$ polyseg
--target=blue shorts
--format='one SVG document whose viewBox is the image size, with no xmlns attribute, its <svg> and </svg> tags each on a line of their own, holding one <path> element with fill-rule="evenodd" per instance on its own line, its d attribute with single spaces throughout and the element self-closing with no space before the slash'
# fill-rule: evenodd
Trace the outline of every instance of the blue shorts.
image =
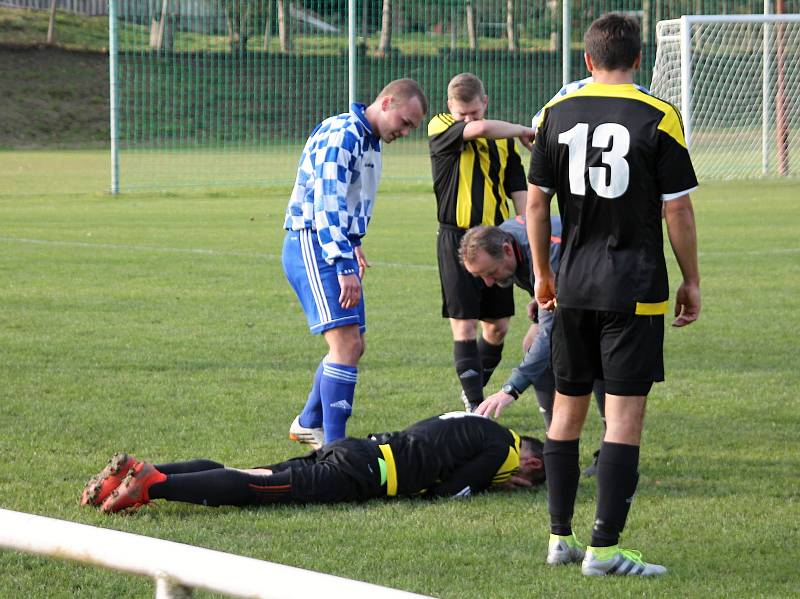
<svg viewBox="0 0 800 599">
<path fill-rule="evenodd" d="M 341 291 L 335 266 L 327 263 L 322 256 L 322 252 L 315 232 L 309 229 L 298 231 L 287 231 L 284 242 L 282 254 L 282 264 L 287 278 L 298 297 L 305 312 L 310 330 L 314 334 L 320 334 L 330 329 L 357 324 L 361 333 L 366 331 L 363 287 L 360 303 L 355 307 L 346 309 L 341 307 L 339 300 Z"/>
</svg>

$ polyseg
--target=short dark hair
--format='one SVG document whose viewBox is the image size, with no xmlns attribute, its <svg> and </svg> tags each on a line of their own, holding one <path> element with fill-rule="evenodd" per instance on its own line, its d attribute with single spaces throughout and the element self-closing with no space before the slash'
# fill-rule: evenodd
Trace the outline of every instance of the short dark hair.
<svg viewBox="0 0 800 599">
<path fill-rule="evenodd" d="M 537 438 L 523 435 L 524 436 L 520 436 L 521 448 L 524 448 L 528 450 L 536 457 L 543 461 L 543 442 Z M 544 467 L 535 473 L 532 483 L 536 485 L 541 484 L 546 480 L 546 473 Z"/>
<path fill-rule="evenodd" d="M 459 258 L 462 264 L 466 262 L 473 263 L 478 254 L 478 251 L 483 250 L 492 258 L 497 260 L 503 258 L 503 243 L 511 243 L 512 239 L 511 235 L 500 228 L 496 226 L 479 225 L 468 230 L 464 235 L 460 243 L 459 250 Z"/>
<path fill-rule="evenodd" d="M 620 13 L 607 13 L 594 21 L 587 30 L 584 39 L 586 53 L 590 56 L 595 67 L 604 70 L 631 69 L 641 52 L 641 38 L 639 22 L 634 18 Z"/>
<path fill-rule="evenodd" d="M 419 101 L 422 108 L 423 114 L 427 114 L 428 108 L 428 101 L 424 92 L 418 83 L 412 79 L 407 78 L 403 78 L 392 81 L 384 87 L 378 95 L 378 97 L 387 96 L 393 96 L 398 103 L 402 103 L 416 97 Z"/>
</svg>

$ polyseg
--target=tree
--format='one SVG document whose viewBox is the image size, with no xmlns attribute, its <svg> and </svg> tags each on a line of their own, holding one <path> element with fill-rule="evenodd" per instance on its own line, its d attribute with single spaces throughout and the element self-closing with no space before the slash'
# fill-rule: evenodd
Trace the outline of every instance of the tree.
<svg viewBox="0 0 800 599">
<path fill-rule="evenodd" d="M 47 37 L 46 43 L 50 45 L 55 42 L 55 22 L 56 8 L 57 0 L 51 0 L 49 18 Z"/>
<path fill-rule="evenodd" d="M 475 21 L 475 12 L 471 0 L 466 0 L 465 4 L 466 14 L 466 20 L 469 48 L 473 50 L 477 49 L 477 41 Z"/>
<path fill-rule="evenodd" d="M 386 56 L 391 51 L 392 35 L 392 4 L 391 0 L 383 0 L 382 18 L 381 27 L 381 33 L 379 45 L 375 55 L 382 57 Z"/>
<path fill-rule="evenodd" d="M 507 0 L 506 5 L 506 25 L 508 41 L 508 50 L 511 52 L 517 51 L 514 18 L 514 0 Z"/>
<path fill-rule="evenodd" d="M 278 26 L 279 31 L 280 49 L 282 53 L 288 53 L 292 51 L 291 24 L 290 13 L 291 4 L 286 0 L 277 0 Z"/>
</svg>

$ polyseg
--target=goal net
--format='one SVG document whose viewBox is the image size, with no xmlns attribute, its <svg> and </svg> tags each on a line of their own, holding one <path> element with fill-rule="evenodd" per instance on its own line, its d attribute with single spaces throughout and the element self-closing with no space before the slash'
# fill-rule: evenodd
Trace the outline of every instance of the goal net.
<svg viewBox="0 0 800 599">
<path fill-rule="evenodd" d="M 797 176 L 800 172 L 800 15 L 719 15 L 685 16 L 679 19 L 661 21 L 656 25 L 657 49 L 651 86 L 653 94 L 676 105 L 682 112 L 687 140 L 698 176 L 705 179 L 738 179 L 767 176 Z"/>
</svg>

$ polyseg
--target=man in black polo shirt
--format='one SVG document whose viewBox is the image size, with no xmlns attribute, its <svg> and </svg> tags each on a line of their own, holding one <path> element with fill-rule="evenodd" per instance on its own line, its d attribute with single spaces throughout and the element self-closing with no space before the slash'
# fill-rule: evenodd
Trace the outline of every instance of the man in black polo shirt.
<svg viewBox="0 0 800 599">
<path fill-rule="evenodd" d="M 421 421 L 401 431 L 371 435 L 365 439 L 347 438 L 332 442 L 305 456 L 272 465 L 246 470 L 227 468 L 208 459 L 157 465 L 138 460 L 126 454 L 116 454 L 105 469 L 87 483 L 81 503 L 100 507 L 105 513 L 134 509 L 155 499 L 186 502 L 212 506 L 227 505 L 254 505 L 276 503 L 334 503 L 395 496 L 464 497 L 495 487 L 528 487 L 545 481 L 540 440 L 523 437 L 489 419 L 463 412 L 453 412 Z"/>
<path fill-rule="evenodd" d="M 509 319 L 514 313 L 513 293 L 512 289 L 488 288 L 465 271 L 458 258 L 459 242 L 469 228 L 479 225 L 499 225 L 510 216 L 509 200 L 513 202 L 516 214 L 523 214 L 526 200 L 526 185 L 524 171 L 513 138 L 517 138 L 530 150 L 534 129 L 502 121 L 485 119 L 489 100 L 481 80 L 470 72 L 454 76 L 448 86 L 447 113 L 437 114 L 429 121 L 428 134 L 439 229 L 437 237 L 437 254 L 443 301 L 442 316 L 449 319 L 454 342 L 454 364 L 462 389 L 462 401 L 469 412 L 483 402 L 483 389 L 500 361 Z M 481 320 L 481 335 L 477 336 L 477 322 Z"/>
</svg>

